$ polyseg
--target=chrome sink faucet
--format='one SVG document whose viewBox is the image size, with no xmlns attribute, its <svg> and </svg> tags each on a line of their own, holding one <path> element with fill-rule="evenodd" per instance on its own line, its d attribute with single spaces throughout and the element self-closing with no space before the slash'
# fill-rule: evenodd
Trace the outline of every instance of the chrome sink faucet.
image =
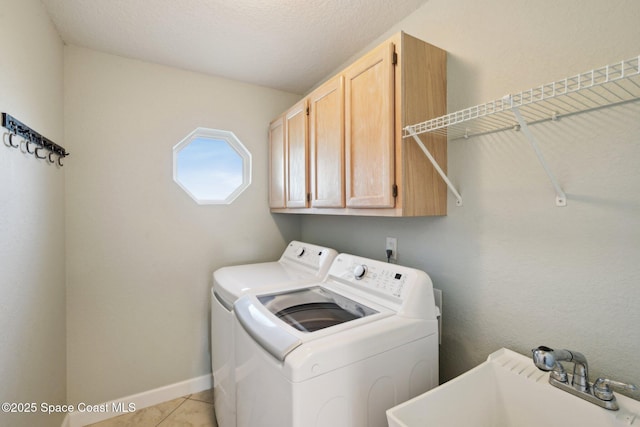
<svg viewBox="0 0 640 427">
<path fill-rule="evenodd" d="M 551 371 L 551 377 L 562 383 L 568 383 L 567 375 L 563 367 L 560 363 L 562 361 L 574 363 L 573 375 L 571 380 L 571 384 L 577 391 L 585 392 L 589 390 L 588 363 L 584 355 L 580 353 L 567 350 L 554 350 L 545 346 L 541 346 L 532 350 L 534 364 L 540 369 L 544 371 Z"/>
<path fill-rule="evenodd" d="M 618 405 L 611 389 L 612 387 L 621 390 L 634 391 L 638 388 L 632 384 L 627 384 L 603 378 L 598 378 L 593 385 L 589 382 L 587 361 L 584 355 L 578 352 L 561 349 L 555 350 L 545 346 L 541 346 L 532 350 L 534 365 L 544 371 L 550 371 L 549 383 L 554 386 L 590 402 L 609 410 L 619 410 Z M 570 383 L 567 374 L 561 362 L 569 362 L 574 364 L 573 374 Z"/>
</svg>

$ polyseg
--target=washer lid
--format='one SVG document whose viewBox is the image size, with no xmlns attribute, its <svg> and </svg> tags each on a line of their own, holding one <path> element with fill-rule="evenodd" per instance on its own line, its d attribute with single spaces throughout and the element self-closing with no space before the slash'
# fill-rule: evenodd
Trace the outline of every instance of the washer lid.
<svg viewBox="0 0 640 427">
<path fill-rule="evenodd" d="M 261 346 L 278 359 L 283 361 L 286 355 L 303 343 L 300 339 L 294 335 L 289 333 L 279 325 L 275 323 L 273 318 L 267 316 L 258 309 L 253 303 L 249 296 L 245 295 L 237 300 L 234 305 L 234 309 L 237 319 L 244 328 Z"/>
</svg>

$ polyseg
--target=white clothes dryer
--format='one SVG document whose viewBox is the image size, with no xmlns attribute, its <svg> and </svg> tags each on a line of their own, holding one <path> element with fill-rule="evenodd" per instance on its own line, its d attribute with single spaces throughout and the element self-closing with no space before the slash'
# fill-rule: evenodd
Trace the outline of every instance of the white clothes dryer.
<svg viewBox="0 0 640 427">
<path fill-rule="evenodd" d="M 246 294 L 236 301 L 236 383 L 237 427 L 277 427 L 387 427 L 385 410 L 438 386 L 438 309 L 435 304 L 432 282 L 427 274 L 418 270 L 346 254 L 339 254 L 333 263 L 325 280 L 308 286 L 294 286 L 274 292 L 254 292 Z"/>
<path fill-rule="evenodd" d="M 213 286 L 211 290 L 211 353 L 214 390 L 214 407 L 219 427 L 236 427 L 236 421 L 234 345 L 234 323 L 233 305 L 238 298 L 248 291 L 267 291 L 297 284 L 311 283 L 324 279 L 333 260 L 338 253 L 333 249 L 293 240 L 286 248 L 278 261 L 223 267 L 213 272 Z"/>
</svg>

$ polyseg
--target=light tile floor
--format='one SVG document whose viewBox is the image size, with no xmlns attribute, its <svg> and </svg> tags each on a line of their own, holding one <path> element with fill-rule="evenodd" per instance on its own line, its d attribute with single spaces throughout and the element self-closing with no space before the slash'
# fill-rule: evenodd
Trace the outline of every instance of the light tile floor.
<svg viewBox="0 0 640 427">
<path fill-rule="evenodd" d="M 193 394 L 162 403 L 151 407 L 141 409 L 129 414 L 122 415 L 97 423 L 89 425 L 92 427 L 217 427 L 214 413 L 212 389 L 202 392 Z"/>
</svg>

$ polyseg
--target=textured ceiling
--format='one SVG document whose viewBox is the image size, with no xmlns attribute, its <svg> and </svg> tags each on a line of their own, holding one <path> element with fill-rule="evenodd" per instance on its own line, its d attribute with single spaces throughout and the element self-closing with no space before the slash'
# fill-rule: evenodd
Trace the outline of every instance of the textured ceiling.
<svg viewBox="0 0 640 427">
<path fill-rule="evenodd" d="M 393 25 L 424 4 L 428 0 L 42 0 L 65 43 L 86 47 L 105 52 L 228 78 L 302 94 Z"/>
</svg>

